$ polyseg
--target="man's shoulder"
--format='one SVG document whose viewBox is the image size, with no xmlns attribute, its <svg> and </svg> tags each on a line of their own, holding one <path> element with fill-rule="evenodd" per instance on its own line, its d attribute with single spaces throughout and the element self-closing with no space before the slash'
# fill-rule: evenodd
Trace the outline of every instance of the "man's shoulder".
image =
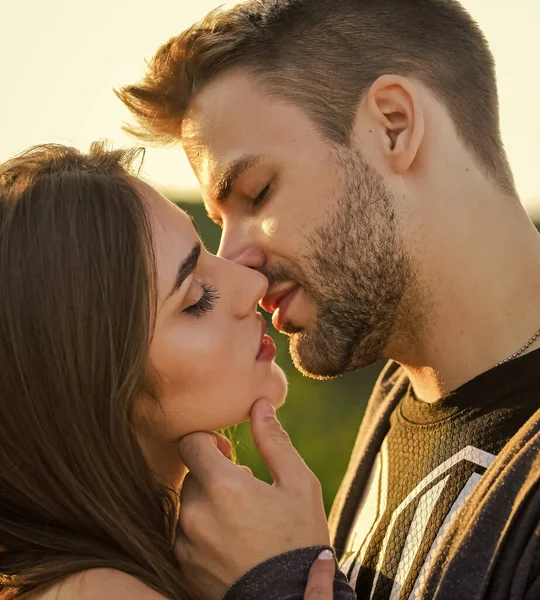
<svg viewBox="0 0 540 600">
<path fill-rule="evenodd" d="M 483 600 L 491 599 L 493 590 L 500 590 L 496 597 L 524 600 L 540 598 L 540 408 L 510 440 L 481 478 L 445 535 L 444 553 L 438 553 L 425 584 L 428 597 L 437 591 L 437 597 L 450 598 L 463 597 L 463 573 L 469 574 L 466 581 L 468 589 L 480 591 L 473 597 Z"/>
</svg>

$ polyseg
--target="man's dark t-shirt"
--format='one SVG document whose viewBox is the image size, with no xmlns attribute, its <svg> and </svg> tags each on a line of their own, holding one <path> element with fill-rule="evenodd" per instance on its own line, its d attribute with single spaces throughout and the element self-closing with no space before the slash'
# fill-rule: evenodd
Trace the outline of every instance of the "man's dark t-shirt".
<svg viewBox="0 0 540 600">
<path fill-rule="evenodd" d="M 518 378 L 506 379 L 498 368 L 482 374 L 432 405 L 417 400 L 410 384 L 390 417 L 390 428 L 378 454 L 352 526 L 341 562 L 341 567 L 360 598 L 400 600 L 422 598 L 425 575 L 440 547 L 444 533 L 459 513 L 467 498 L 501 450 L 535 412 L 540 404 L 540 369 L 525 369 Z"/>
</svg>

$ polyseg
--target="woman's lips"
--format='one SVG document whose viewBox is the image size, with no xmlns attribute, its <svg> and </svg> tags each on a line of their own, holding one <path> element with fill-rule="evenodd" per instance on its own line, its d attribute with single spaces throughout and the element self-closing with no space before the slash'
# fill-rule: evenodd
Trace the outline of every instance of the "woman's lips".
<svg viewBox="0 0 540 600">
<path fill-rule="evenodd" d="M 275 357 L 276 353 L 276 349 L 275 344 L 272 338 L 266 334 L 266 322 L 263 316 L 259 313 L 256 314 L 257 318 L 261 327 L 260 332 L 260 346 L 256 358 L 257 361 L 272 361 Z"/>
<path fill-rule="evenodd" d="M 271 361 L 275 358 L 276 354 L 276 349 L 275 344 L 273 340 L 269 335 L 265 334 L 262 339 L 260 349 L 255 360 L 260 361 Z"/>
</svg>

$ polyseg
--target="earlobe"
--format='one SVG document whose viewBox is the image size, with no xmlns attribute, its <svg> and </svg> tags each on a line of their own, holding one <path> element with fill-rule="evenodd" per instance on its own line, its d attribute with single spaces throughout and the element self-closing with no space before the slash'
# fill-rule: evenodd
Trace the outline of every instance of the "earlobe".
<svg viewBox="0 0 540 600">
<path fill-rule="evenodd" d="M 418 154 L 424 135 L 424 118 L 421 103 L 414 85 L 407 79 L 399 76 L 385 75 L 380 77 L 372 84 L 367 96 L 367 108 L 371 116 L 379 125 L 381 129 L 381 139 L 385 156 L 396 174 L 402 174 L 411 168 Z"/>
</svg>

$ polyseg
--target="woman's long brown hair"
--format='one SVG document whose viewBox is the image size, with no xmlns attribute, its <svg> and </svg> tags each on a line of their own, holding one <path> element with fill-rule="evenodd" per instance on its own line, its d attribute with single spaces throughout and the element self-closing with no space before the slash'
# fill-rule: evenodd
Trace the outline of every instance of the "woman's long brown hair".
<svg viewBox="0 0 540 600">
<path fill-rule="evenodd" d="M 137 192 L 130 170 L 136 151 L 107 151 L 101 144 L 94 144 L 87 155 L 61 145 L 38 146 L 0 166 L 0 599 L 26 599 L 75 572 L 100 567 L 119 569 L 136 577 L 171 600 L 185 599 L 172 546 L 178 506 L 174 494 L 157 483 L 145 461 L 132 426 L 135 404 L 145 390 L 149 340 L 152 335 L 154 272 L 151 229 L 143 200 Z"/>
</svg>

